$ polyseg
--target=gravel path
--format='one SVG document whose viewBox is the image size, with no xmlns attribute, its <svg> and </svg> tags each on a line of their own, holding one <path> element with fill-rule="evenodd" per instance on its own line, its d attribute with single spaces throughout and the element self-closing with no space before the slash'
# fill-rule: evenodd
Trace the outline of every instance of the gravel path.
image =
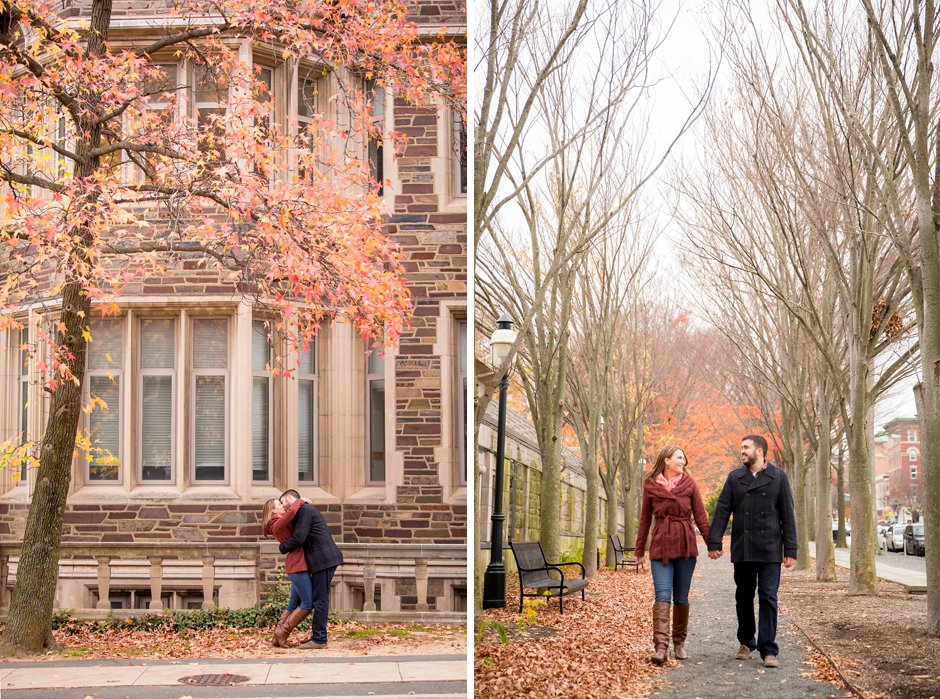
<svg viewBox="0 0 940 699">
<path fill-rule="evenodd" d="M 670 668 L 662 677 L 665 683 L 648 696 L 672 699 L 700 699 L 800 698 L 842 698 L 847 696 L 841 688 L 800 675 L 812 672 L 813 667 L 805 661 L 809 644 L 805 637 L 787 620 L 790 615 L 797 619 L 811 610 L 788 608 L 786 592 L 781 588 L 777 641 L 780 648 L 780 668 L 765 669 L 756 650 L 746 662 L 732 658 L 739 646 L 736 636 L 733 571 L 726 542 L 726 554 L 717 561 L 709 560 L 702 545 L 692 584 L 689 635 L 686 646 L 690 659 L 678 663 L 672 659 Z M 788 572 L 784 569 L 784 581 Z"/>
</svg>

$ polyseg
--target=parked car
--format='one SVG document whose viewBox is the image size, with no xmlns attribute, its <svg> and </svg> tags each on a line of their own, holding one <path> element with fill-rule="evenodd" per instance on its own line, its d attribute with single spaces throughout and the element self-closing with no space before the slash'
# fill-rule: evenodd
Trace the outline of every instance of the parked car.
<svg viewBox="0 0 940 699">
<path fill-rule="evenodd" d="M 836 542 L 838 537 L 838 524 L 833 522 L 832 534 L 833 538 L 833 542 Z M 850 527 L 846 524 L 846 539 L 851 538 L 851 531 Z"/>
<path fill-rule="evenodd" d="M 904 550 L 906 555 L 910 555 L 925 556 L 925 546 L 924 523 L 908 524 L 904 529 Z"/>
<path fill-rule="evenodd" d="M 885 535 L 885 549 L 888 551 L 901 551 L 904 546 L 904 532 L 905 524 L 895 524 L 887 528 Z"/>
</svg>

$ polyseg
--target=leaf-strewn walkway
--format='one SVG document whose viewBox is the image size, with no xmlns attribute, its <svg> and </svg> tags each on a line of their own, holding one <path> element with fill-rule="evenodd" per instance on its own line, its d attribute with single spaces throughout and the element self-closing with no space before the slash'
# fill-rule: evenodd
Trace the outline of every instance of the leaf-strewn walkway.
<svg viewBox="0 0 940 699">
<path fill-rule="evenodd" d="M 662 671 L 647 662 L 651 647 L 651 606 L 653 598 L 652 582 L 648 572 L 612 571 L 605 569 L 590 584 L 585 602 L 577 595 L 566 598 L 564 615 L 559 614 L 557 598 L 537 607 L 535 621 L 520 630 L 518 608 L 518 578 L 513 575 L 507 576 L 507 608 L 500 610 L 485 610 L 484 619 L 503 623 L 509 633 L 509 644 L 501 644 L 495 632 L 486 629 L 482 642 L 476 644 L 474 664 L 474 696 L 479 697 L 523 696 L 528 697 L 643 697 L 652 677 Z"/>
</svg>

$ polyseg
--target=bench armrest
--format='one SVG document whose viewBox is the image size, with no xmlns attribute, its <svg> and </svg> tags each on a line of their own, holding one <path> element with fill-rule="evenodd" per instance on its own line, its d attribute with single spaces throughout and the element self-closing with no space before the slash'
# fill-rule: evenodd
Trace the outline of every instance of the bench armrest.
<svg viewBox="0 0 940 699">
<path fill-rule="evenodd" d="M 581 568 L 582 578 L 584 578 L 586 573 L 585 569 L 582 563 L 575 561 L 571 562 L 566 562 L 553 564 L 549 564 L 553 567 L 577 565 Z"/>
</svg>

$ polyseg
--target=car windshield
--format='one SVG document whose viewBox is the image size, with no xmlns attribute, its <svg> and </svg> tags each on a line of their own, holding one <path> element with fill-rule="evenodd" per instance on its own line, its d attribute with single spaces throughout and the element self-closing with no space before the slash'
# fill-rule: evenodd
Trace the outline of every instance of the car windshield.
<svg viewBox="0 0 940 699">
<path fill-rule="evenodd" d="M 924 524 L 921 524 L 913 526 L 912 531 L 914 535 L 921 535 L 921 537 L 924 533 Z"/>
</svg>

